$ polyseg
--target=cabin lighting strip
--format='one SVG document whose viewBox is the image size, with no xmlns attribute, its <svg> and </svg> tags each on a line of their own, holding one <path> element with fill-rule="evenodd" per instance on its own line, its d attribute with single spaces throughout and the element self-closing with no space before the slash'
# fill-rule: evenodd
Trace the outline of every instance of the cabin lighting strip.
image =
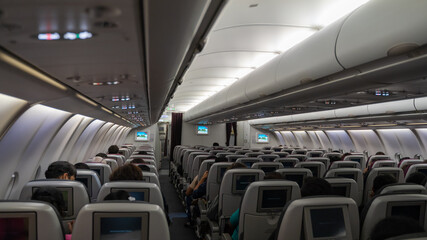
<svg viewBox="0 0 427 240">
<path fill-rule="evenodd" d="M 96 107 L 97 106 L 99 105 L 95 102 L 84 96 L 80 94 L 76 93 L 76 97 L 90 104 L 91 105 Z"/>
<path fill-rule="evenodd" d="M 0 51 L 0 60 L 30 75 L 39 79 L 44 82 L 49 84 L 61 90 L 66 91 L 67 87 L 60 83 L 43 73 L 26 64 L 2 51 Z"/>
</svg>

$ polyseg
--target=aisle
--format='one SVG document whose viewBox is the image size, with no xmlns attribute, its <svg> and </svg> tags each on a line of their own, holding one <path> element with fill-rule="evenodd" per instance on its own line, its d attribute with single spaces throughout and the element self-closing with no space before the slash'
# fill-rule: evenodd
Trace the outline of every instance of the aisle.
<svg viewBox="0 0 427 240">
<path fill-rule="evenodd" d="M 171 240 L 188 240 L 197 239 L 197 238 L 193 230 L 184 226 L 186 221 L 186 217 L 185 210 L 180 200 L 177 195 L 176 191 L 173 186 L 169 181 L 168 171 L 169 165 L 169 160 L 164 158 L 159 174 L 159 179 L 162 191 L 167 202 L 169 207 L 169 215 L 172 220 L 172 224 L 170 226 L 170 232 Z"/>
</svg>

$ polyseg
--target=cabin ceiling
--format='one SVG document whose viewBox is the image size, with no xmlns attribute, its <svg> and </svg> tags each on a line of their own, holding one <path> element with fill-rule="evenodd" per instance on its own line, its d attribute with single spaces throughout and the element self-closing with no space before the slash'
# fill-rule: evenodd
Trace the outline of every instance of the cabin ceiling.
<svg viewBox="0 0 427 240">
<path fill-rule="evenodd" d="M 157 122 L 177 81 L 177 77 L 196 47 L 200 36 L 206 31 L 222 0 L 207 1 L 191 0 L 175 1 L 159 0 L 153 1 L 117 0 L 1 0 L 0 5 L 0 46 L 20 58 L 97 103 L 138 125 L 150 125 Z M 89 39 L 65 40 L 64 36 L 67 32 L 78 33 L 86 31 L 92 33 L 93 37 Z M 69 111 L 68 105 L 74 104 L 75 99 L 64 98 L 55 100 L 54 106 Z M 58 33 L 61 39 L 49 41 L 37 39 L 39 33 Z M 5 80 L 1 81 L 10 81 L 7 87 L 22 88 L 11 79 Z M 50 106 L 50 100 L 47 98 L 37 102 Z M 49 95 L 49 92 L 40 92 L 39 95 Z M 77 114 L 79 109 L 73 109 Z"/>
<path fill-rule="evenodd" d="M 170 109 L 177 111 L 185 112 L 209 97 L 238 80 L 290 48 L 369 0 L 354 0 L 350 1 L 336 0 L 264 0 L 260 1 L 246 0 L 234 0 L 227 3 L 206 39 L 204 48 L 193 60 L 182 79 L 182 83 L 177 89 L 169 104 Z"/>
</svg>

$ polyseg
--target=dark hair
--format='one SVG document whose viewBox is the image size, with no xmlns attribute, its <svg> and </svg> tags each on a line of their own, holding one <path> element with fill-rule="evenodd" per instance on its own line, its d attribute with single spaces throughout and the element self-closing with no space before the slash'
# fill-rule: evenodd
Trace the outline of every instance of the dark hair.
<svg viewBox="0 0 427 240">
<path fill-rule="evenodd" d="M 264 176 L 264 180 L 275 180 L 279 179 L 283 180 L 284 179 L 282 175 L 280 173 L 276 172 L 269 172 Z"/>
<path fill-rule="evenodd" d="M 427 180 L 427 176 L 424 174 L 420 172 L 415 172 L 411 174 L 406 178 L 406 183 L 411 183 L 418 184 L 424 186 L 426 185 Z"/>
<path fill-rule="evenodd" d="M 377 151 L 375 155 L 385 155 L 385 153 L 380 151 L 378 153 Z"/>
<path fill-rule="evenodd" d="M 147 172 L 151 172 L 151 170 L 147 165 L 143 164 L 139 164 L 135 166 L 139 167 L 144 173 L 144 171 Z"/>
<path fill-rule="evenodd" d="M 74 165 L 76 169 L 88 169 L 90 170 L 89 166 L 85 163 L 80 162 L 75 164 Z"/>
<path fill-rule="evenodd" d="M 228 159 L 225 157 L 215 157 L 215 163 L 222 162 L 228 162 Z"/>
<path fill-rule="evenodd" d="M 136 164 L 137 163 L 145 163 L 145 161 L 141 158 L 137 158 L 133 159 L 130 163 Z"/>
<path fill-rule="evenodd" d="M 304 179 L 304 182 L 301 188 L 301 197 L 313 196 L 322 195 L 330 195 L 333 193 L 332 190 L 330 183 L 325 180 L 321 178 L 313 177 L 308 177 Z"/>
<path fill-rule="evenodd" d="M 332 163 L 337 161 L 341 161 L 343 158 L 338 157 L 340 156 L 335 155 L 331 155 L 328 157 L 330 160 L 330 164 L 332 164 Z"/>
<path fill-rule="evenodd" d="M 103 153 L 99 153 L 95 155 L 103 158 L 107 158 L 108 157 L 107 154 Z"/>
<path fill-rule="evenodd" d="M 112 192 L 108 194 L 108 195 L 104 197 L 104 200 L 129 200 L 130 195 L 129 194 L 127 191 L 121 190 L 117 190 L 119 191 Z"/>
<path fill-rule="evenodd" d="M 345 153 L 342 155 L 340 160 L 344 160 L 346 156 L 349 156 L 353 154 L 346 152 L 348 153 Z M 332 163 L 332 158 L 331 161 Z"/>
<path fill-rule="evenodd" d="M 62 193 L 57 189 L 53 187 L 41 187 L 36 189 L 31 198 L 31 200 L 34 200 L 41 201 L 49 203 L 53 205 L 60 215 L 61 217 L 65 217 L 65 211 L 64 211 L 66 208 Z"/>
<path fill-rule="evenodd" d="M 58 161 L 51 163 L 48 168 L 45 172 L 45 177 L 48 179 L 53 179 L 58 178 L 66 173 L 71 177 L 76 175 L 76 168 L 71 163 L 64 161 Z"/>
<path fill-rule="evenodd" d="M 139 151 L 138 154 L 142 155 L 146 155 L 149 153 L 146 151 Z"/>
<path fill-rule="evenodd" d="M 133 164 L 127 164 L 125 165 L 120 167 L 113 171 L 109 178 L 110 181 L 114 181 L 131 180 L 143 180 L 142 170 Z"/>
<path fill-rule="evenodd" d="M 390 184 L 394 184 L 398 182 L 397 181 L 392 175 L 387 174 L 385 175 L 380 175 L 374 178 L 372 190 L 374 194 L 377 194 L 377 191 L 381 189 L 383 187 Z"/>
<path fill-rule="evenodd" d="M 119 151 L 119 147 L 116 145 L 111 145 L 108 149 L 108 153 L 111 154 L 117 154 Z"/>
<path fill-rule="evenodd" d="M 218 146 L 220 145 L 216 142 L 214 142 L 212 146 Z"/>
<path fill-rule="evenodd" d="M 370 240 L 382 240 L 397 236 L 403 235 L 405 234 L 425 232 L 425 231 L 419 224 L 416 220 L 410 218 L 402 217 L 390 217 L 382 220 L 377 223 L 372 230 L 370 234 Z"/>
</svg>

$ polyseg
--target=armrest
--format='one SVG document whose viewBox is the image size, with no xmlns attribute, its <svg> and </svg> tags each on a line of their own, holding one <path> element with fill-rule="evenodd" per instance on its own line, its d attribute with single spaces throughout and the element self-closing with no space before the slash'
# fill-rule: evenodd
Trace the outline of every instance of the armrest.
<svg viewBox="0 0 427 240">
<path fill-rule="evenodd" d="M 226 233 L 223 233 L 222 236 L 222 240 L 232 240 L 232 238 L 231 238 L 230 234 Z"/>
<path fill-rule="evenodd" d="M 207 204 L 205 200 L 203 199 L 198 199 L 198 205 L 200 212 L 200 213 L 205 215 L 207 211 Z"/>
<path fill-rule="evenodd" d="M 208 220 L 209 226 L 212 233 L 218 233 L 219 231 L 219 226 L 217 222 L 215 222 Z"/>
</svg>

